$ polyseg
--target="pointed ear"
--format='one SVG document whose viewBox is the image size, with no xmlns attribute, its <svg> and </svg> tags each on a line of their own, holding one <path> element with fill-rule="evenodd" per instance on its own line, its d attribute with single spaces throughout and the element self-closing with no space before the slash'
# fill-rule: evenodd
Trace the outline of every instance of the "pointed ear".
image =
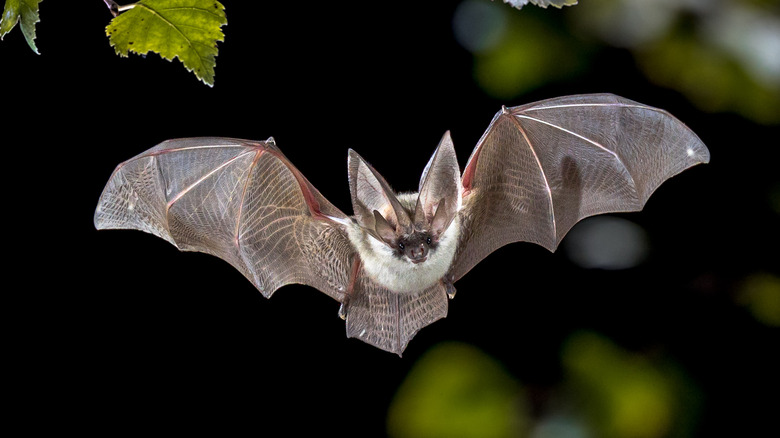
<svg viewBox="0 0 780 438">
<path fill-rule="evenodd" d="M 383 218 L 392 228 L 401 227 L 406 229 L 411 227 L 411 220 L 400 204 L 394 193 L 383 177 L 354 151 L 349 149 L 348 166 L 350 189 L 354 212 L 359 224 L 366 229 L 374 230 L 376 222 L 374 211 L 378 211 Z"/>
<path fill-rule="evenodd" d="M 430 230 L 435 235 L 440 235 L 445 231 L 446 231 L 458 210 L 448 208 L 446 199 L 442 199 L 438 204 L 437 208 L 431 223 Z"/>
<path fill-rule="evenodd" d="M 396 233 L 394 227 L 388 223 L 382 215 L 376 210 L 374 210 L 373 213 L 375 221 L 375 225 L 374 229 L 378 237 L 382 240 L 389 245 L 393 245 L 395 241 Z"/>
<path fill-rule="evenodd" d="M 443 232 L 451 222 L 461 205 L 461 181 L 458 163 L 449 131 L 447 131 L 444 135 L 433 155 L 426 166 L 420 181 L 420 191 L 416 207 L 414 220 L 415 226 L 419 229 L 429 228 L 436 233 L 433 224 L 435 218 L 438 225 L 445 227 L 438 232 Z"/>
</svg>

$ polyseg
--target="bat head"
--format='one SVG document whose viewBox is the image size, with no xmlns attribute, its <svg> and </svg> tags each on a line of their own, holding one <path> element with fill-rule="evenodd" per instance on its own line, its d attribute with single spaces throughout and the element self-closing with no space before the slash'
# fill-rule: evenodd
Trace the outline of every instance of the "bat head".
<svg viewBox="0 0 780 438">
<path fill-rule="evenodd" d="M 452 223 L 461 205 L 461 188 L 460 173 L 452 141 L 449 132 L 446 132 L 424 170 L 419 185 L 419 192 L 397 195 L 381 175 L 369 164 L 353 150 L 349 150 L 349 177 L 353 208 L 357 222 L 366 232 L 392 249 L 397 257 L 404 258 L 415 264 L 421 263 L 428 259 L 430 253 L 436 251 L 440 238 Z"/>
</svg>

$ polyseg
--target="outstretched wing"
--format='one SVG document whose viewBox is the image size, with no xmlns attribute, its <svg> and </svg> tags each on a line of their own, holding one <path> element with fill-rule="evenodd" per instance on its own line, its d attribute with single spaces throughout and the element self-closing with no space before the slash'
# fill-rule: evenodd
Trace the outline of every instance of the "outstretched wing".
<svg viewBox="0 0 780 438">
<path fill-rule="evenodd" d="M 118 166 L 104 189 L 95 213 L 94 222 L 97 229 L 126 228 L 148 232 L 167 240 L 183 251 L 199 251 L 220 257 L 240 271 L 267 297 L 283 285 L 294 283 L 310 285 L 341 302 L 348 287 L 353 251 L 339 221 L 347 220 L 346 216 L 326 200 L 286 158 L 270 137 L 266 142 L 221 138 L 192 138 L 166 141 Z"/>
<path fill-rule="evenodd" d="M 709 151 L 697 136 L 681 122 L 665 111 L 610 94 L 595 94 L 555 98 L 512 108 L 503 108 L 494 118 L 472 153 L 463 174 L 463 208 L 461 212 L 461 240 L 450 276 L 454 280 L 459 279 L 484 257 L 505 244 L 518 241 L 535 242 L 553 252 L 569 229 L 579 220 L 595 214 L 641 210 L 648 198 L 663 181 L 694 165 L 709 162 Z"/>
</svg>

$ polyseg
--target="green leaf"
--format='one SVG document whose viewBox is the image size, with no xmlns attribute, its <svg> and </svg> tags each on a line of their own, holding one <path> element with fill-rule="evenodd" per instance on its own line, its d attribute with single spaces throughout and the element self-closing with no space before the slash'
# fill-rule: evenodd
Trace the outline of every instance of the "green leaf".
<svg viewBox="0 0 780 438">
<path fill-rule="evenodd" d="M 213 86 L 215 61 L 218 52 L 217 41 L 224 41 L 224 35 L 220 28 L 227 23 L 223 5 L 215 0 L 143 0 L 123 8 L 132 7 L 113 19 L 106 29 L 109 41 L 118 55 L 127 57 L 130 51 L 141 55 L 151 52 L 157 53 L 166 60 L 179 59 L 188 71 L 192 71 L 199 79 L 209 86 Z"/>
<path fill-rule="evenodd" d="M 21 20 L 21 30 L 28 44 L 35 53 L 39 53 L 34 41 L 36 37 L 35 32 L 35 23 L 39 22 L 39 17 L 38 13 L 40 0 L 6 0 L 3 12 L 0 18 L 0 40 Z"/>
</svg>

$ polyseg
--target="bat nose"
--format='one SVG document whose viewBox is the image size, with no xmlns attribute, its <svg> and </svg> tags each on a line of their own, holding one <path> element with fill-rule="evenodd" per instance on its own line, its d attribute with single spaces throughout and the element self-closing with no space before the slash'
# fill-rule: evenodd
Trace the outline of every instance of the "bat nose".
<svg viewBox="0 0 780 438">
<path fill-rule="evenodd" d="M 409 257 L 412 261 L 417 262 L 421 261 L 425 259 L 427 255 L 427 250 L 424 244 L 420 244 L 419 246 L 410 248 Z"/>
</svg>

